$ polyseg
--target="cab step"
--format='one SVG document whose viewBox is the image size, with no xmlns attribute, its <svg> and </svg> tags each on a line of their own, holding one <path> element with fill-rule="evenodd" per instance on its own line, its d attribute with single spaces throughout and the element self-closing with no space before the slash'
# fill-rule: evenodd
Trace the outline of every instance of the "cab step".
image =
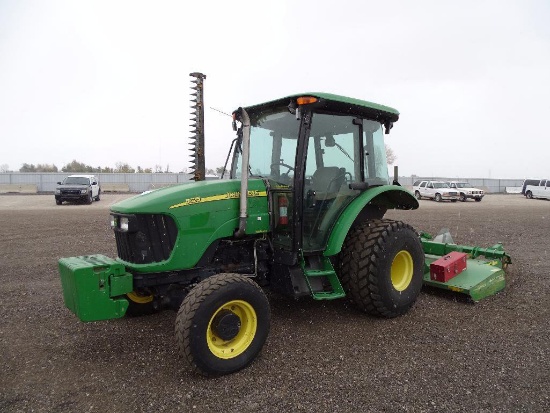
<svg viewBox="0 0 550 413">
<path fill-rule="evenodd" d="M 311 292 L 312 297 L 317 300 L 329 300 L 341 298 L 346 295 L 335 271 L 329 258 L 321 255 L 319 268 L 313 269 L 305 267 L 305 260 L 302 256 L 301 265 L 308 286 Z M 316 281 L 313 281 L 322 277 L 324 277 L 330 285 L 331 289 L 330 291 L 320 291 L 312 285 Z"/>
</svg>

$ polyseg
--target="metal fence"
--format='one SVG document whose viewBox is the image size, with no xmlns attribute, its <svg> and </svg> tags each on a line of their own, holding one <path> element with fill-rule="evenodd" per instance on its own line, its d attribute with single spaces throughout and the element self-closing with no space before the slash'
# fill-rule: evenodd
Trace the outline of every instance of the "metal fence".
<svg viewBox="0 0 550 413">
<path fill-rule="evenodd" d="M 140 193 L 152 189 L 164 186 L 179 184 L 190 183 L 192 175 L 183 173 L 95 173 L 99 180 L 100 184 L 123 184 L 128 186 L 130 192 Z M 29 184 L 36 185 L 39 193 L 53 193 L 58 182 L 63 180 L 69 173 L 18 173 L 0 173 L 0 184 L 13 184 L 20 185 Z M 453 180 L 467 181 L 476 187 L 483 189 L 488 193 L 503 193 L 507 192 L 507 188 L 521 187 L 523 179 L 456 178 L 426 177 L 421 177 L 413 176 L 411 177 L 399 177 L 400 184 L 405 187 L 411 189 L 414 181 L 422 179 L 429 180 L 442 180 L 446 181 Z M 217 179 L 212 177 L 206 179 Z"/>
<path fill-rule="evenodd" d="M 522 186 L 524 179 L 503 179 L 481 178 L 464 178 L 426 177 L 421 177 L 413 176 L 411 177 L 399 177 L 399 181 L 402 186 L 412 189 L 414 181 L 421 180 L 453 181 L 462 181 L 470 183 L 473 186 L 484 190 L 488 193 L 502 193 L 511 192 L 506 189 L 519 188 Z"/>
</svg>

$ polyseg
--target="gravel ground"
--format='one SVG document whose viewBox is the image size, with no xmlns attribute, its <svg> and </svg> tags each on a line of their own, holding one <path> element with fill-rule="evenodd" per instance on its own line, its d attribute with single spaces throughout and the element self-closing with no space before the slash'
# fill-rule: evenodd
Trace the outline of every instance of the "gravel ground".
<svg viewBox="0 0 550 413">
<path fill-rule="evenodd" d="M 52 195 L 0 195 L 0 358 L 3 368 L 0 377 L 0 412 L 126 412 L 145 411 L 248 412 L 299 411 L 322 412 L 464 412 L 549 412 L 550 278 L 547 258 L 550 254 L 550 201 L 528 200 L 519 195 L 489 195 L 480 203 L 437 203 L 423 199 L 418 211 L 390 211 L 386 217 L 405 220 L 419 230 L 435 233 L 447 226 L 457 243 L 489 246 L 500 240 L 512 257 L 505 291 L 474 305 L 454 295 L 425 290 L 409 314 L 389 321 L 359 314 L 343 300 L 330 302 L 296 301 L 269 294 L 273 315 L 271 331 L 262 353 L 250 367 L 233 375 L 208 380 L 190 372 L 177 355 L 173 332 L 175 312 L 167 311 L 153 316 L 83 324 L 63 306 L 57 263 L 57 258 L 97 253 L 115 257 L 114 237 L 108 225 L 108 206 L 128 196 L 111 194 L 92 204 L 55 206 Z"/>
</svg>

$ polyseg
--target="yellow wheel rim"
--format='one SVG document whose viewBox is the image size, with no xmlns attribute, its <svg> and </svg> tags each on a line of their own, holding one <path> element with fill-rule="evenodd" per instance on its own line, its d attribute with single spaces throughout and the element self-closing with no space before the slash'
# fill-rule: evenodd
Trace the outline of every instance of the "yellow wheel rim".
<svg viewBox="0 0 550 413">
<path fill-rule="evenodd" d="M 410 284 L 412 280 L 413 274 L 413 260 L 411 254 L 405 250 L 401 250 L 394 258 L 391 267 L 391 281 L 394 288 L 398 291 L 402 291 L 406 289 Z"/>
<path fill-rule="evenodd" d="M 126 294 L 129 299 L 134 302 L 138 304 L 145 304 L 149 303 L 153 301 L 153 295 L 146 295 L 142 293 L 134 291 Z"/>
<path fill-rule="evenodd" d="M 212 316 L 209 322 L 207 330 L 207 343 L 210 350 L 214 355 L 222 359 L 230 359 L 238 356 L 244 352 L 251 345 L 256 333 L 258 324 L 255 309 L 248 303 L 241 300 L 234 300 L 227 303 L 220 307 Z M 225 340 L 219 337 L 214 330 L 213 325 L 213 321 L 218 313 L 222 311 L 229 311 L 238 317 L 240 321 L 240 328 L 235 337 L 229 340 Z"/>
</svg>

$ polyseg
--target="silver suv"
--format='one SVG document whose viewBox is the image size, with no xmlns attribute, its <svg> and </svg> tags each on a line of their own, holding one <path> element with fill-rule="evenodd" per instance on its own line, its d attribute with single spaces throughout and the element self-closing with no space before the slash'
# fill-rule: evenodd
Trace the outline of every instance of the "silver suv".
<svg viewBox="0 0 550 413">
<path fill-rule="evenodd" d="M 437 202 L 440 202 L 444 200 L 449 200 L 452 202 L 456 202 L 459 198 L 459 193 L 454 189 L 450 188 L 446 182 L 441 181 L 419 180 L 413 183 L 413 190 L 415 197 L 419 200 L 423 198 L 428 198 L 433 199 Z"/>
</svg>

